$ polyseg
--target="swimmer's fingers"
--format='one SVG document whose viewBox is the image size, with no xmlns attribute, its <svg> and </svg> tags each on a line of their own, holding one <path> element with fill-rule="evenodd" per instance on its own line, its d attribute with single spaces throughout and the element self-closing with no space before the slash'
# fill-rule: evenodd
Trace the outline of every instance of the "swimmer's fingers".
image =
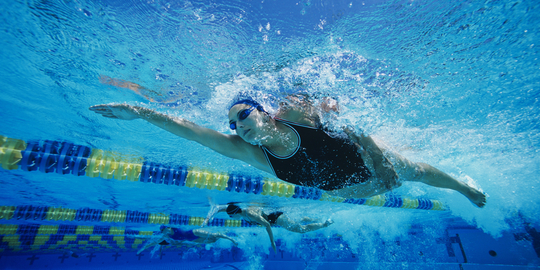
<svg viewBox="0 0 540 270">
<path fill-rule="evenodd" d="M 96 105 L 89 107 L 90 110 L 95 111 L 111 111 L 115 109 L 131 107 L 129 105 L 125 104 L 98 104 L 100 105 Z"/>
<path fill-rule="evenodd" d="M 102 114 L 102 116 L 109 118 L 115 119 L 119 119 L 117 116 L 108 114 Z"/>
<path fill-rule="evenodd" d="M 96 105 L 90 107 L 89 110 L 93 111 L 96 113 L 104 115 L 104 116 L 109 115 L 113 115 L 113 105 Z"/>
<path fill-rule="evenodd" d="M 98 112 L 99 111 L 110 110 L 108 105 L 96 105 L 89 107 L 89 111 L 90 110 Z"/>
<path fill-rule="evenodd" d="M 90 110 L 100 114 L 112 113 L 112 111 L 110 109 L 106 108 L 92 108 L 91 106 Z"/>
<path fill-rule="evenodd" d="M 98 105 L 88 108 L 92 111 L 105 117 L 112 118 L 117 118 L 119 117 L 115 116 L 111 109 L 107 106 L 103 105 Z"/>
<path fill-rule="evenodd" d="M 89 108 L 90 110 L 109 118 L 127 120 L 131 120 L 139 118 L 137 111 L 131 106 L 126 104 L 106 104 L 104 105 L 96 105 Z"/>
</svg>

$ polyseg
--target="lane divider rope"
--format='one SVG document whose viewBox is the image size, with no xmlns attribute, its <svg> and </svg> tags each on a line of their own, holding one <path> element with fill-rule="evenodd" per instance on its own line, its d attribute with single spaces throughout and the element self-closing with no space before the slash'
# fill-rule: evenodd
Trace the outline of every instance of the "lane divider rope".
<svg viewBox="0 0 540 270">
<path fill-rule="evenodd" d="M 153 213 L 125 210 L 105 210 L 85 208 L 77 209 L 73 209 L 58 207 L 23 205 L 19 206 L 0 206 L 0 219 L 9 220 L 24 220 L 63 221 L 86 222 L 136 223 L 165 225 L 180 225 L 201 226 L 205 218 L 201 217 L 163 213 Z M 226 227 L 249 227 L 258 226 L 244 220 L 215 218 L 207 224 L 207 226 Z M 36 228 L 31 226 L 21 228 Z"/>
<path fill-rule="evenodd" d="M 47 173 L 55 172 L 59 174 L 72 174 L 77 176 L 100 177 L 106 179 L 126 180 L 193 188 L 243 193 L 291 198 L 383 207 L 430 210 L 445 210 L 444 204 L 437 200 L 418 198 L 404 198 L 388 193 L 364 199 L 348 199 L 330 195 L 320 189 L 289 184 L 282 181 L 259 177 L 252 177 L 233 174 L 218 173 L 184 166 L 172 167 L 145 161 L 142 157 L 127 157 L 118 153 L 91 148 L 66 142 L 51 141 L 27 142 L 17 139 L 10 138 L 0 135 L 0 164 L 3 169 L 10 170 L 17 169 Z"/>
</svg>

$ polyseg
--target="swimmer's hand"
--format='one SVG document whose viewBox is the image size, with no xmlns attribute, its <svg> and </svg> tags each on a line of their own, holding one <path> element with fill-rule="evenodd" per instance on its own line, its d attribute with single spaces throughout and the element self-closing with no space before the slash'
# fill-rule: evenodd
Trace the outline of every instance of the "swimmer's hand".
<svg viewBox="0 0 540 270">
<path fill-rule="evenodd" d="M 104 104 L 100 105 L 96 105 L 88 108 L 96 113 L 100 114 L 105 117 L 110 118 L 125 120 L 133 120 L 139 118 L 139 113 L 138 108 L 130 105 L 124 104 Z"/>
<path fill-rule="evenodd" d="M 336 99 L 329 97 L 325 97 L 321 99 L 321 101 L 320 106 L 323 111 L 327 113 L 332 112 L 330 111 L 334 112 L 339 113 L 340 110 L 338 102 Z"/>
</svg>

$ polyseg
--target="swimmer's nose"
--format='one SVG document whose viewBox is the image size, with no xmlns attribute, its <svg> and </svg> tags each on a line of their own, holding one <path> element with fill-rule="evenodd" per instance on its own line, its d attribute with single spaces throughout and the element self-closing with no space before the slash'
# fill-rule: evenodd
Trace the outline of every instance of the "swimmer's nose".
<svg viewBox="0 0 540 270">
<path fill-rule="evenodd" d="M 236 122 L 237 128 L 244 128 L 245 126 L 243 124 L 243 120 L 237 120 L 237 124 Z"/>
</svg>

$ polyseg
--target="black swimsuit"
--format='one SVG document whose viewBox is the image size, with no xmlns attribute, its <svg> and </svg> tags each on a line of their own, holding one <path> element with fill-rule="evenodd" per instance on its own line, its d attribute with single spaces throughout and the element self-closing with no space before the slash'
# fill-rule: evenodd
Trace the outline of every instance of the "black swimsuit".
<svg viewBox="0 0 540 270">
<path fill-rule="evenodd" d="M 261 146 L 268 162 L 274 173 L 279 179 L 298 185 L 318 188 L 329 191 L 339 189 L 356 184 L 366 182 L 371 175 L 370 171 L 366 167 L 357 147 L 349 138 L 346 134 L 342 133 L 330 134 L 322 129 L 312 127 L 276 118 L 276 120 L 293 129 L 298 137 L 298 148 L 291 154 L 287 156 L 278 156 L 265 147 Z"/>
<path fill-rule="evenodd" d="M 270 213 L 268 215 L 261 211 L 261 216 L 267 221 L 271 224 L 275 224 L 276 223 L 278 218 L 284 213 L 280 211 Z M 238 214 L 242 213 L 242 209 L 237 205 L 234 203 L 228 203 L 227 206 L 226 211 L 228 215 L 232 218 L 234 214 Z M 253 224 L 257 224 L 252 221 L 245 218 L 244 218 L 248 223 Z"/>
<path fill-rule="evenodd" d="M 276 212 L 274 212 L 267 215 L 263 212 L 261 216 L 271 224 L 275 224 L 276 223 L 278 218 L 284 213 L 280 211 Z"/>
</svg>

